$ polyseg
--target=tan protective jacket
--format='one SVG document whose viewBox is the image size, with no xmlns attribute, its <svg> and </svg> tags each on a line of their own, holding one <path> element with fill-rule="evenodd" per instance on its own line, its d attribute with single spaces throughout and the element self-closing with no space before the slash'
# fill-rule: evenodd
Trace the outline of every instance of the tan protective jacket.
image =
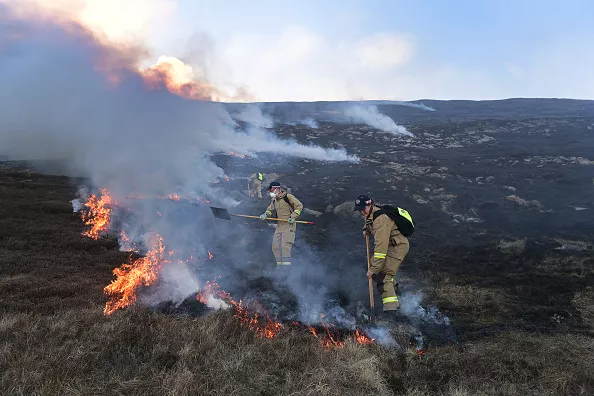
<svg viewBox="0 0 594 396">
<path fill-rule="evenodd" d="M 277 197 L 273 199 L 265 212 L 267 216 L 272 217 L 273 212 L 276 212 L 276 218 L 285 219 L 291 218 L 296 219 L 300 216 L 303 209 L 303 205 L 296 197 L 281 190 L 281 193 Z M 283 222 L 278 222 L 277 231 L 295 230 L 296 226 L 296 223 L 292 224 L 282 221 Z M 286 202 L 284 198 L 286 196 L 293 206 L 293 208 Z"/>
<path fill-rule="evenodd" d="M 380 272 L 384 265 L 389 249 L 394 250 L 393 254 L 398 254 L 396 247 L 403 245 L 409 245 L 409 241 L 405 236 L 401 234 L 395 222 L 385 214 L 378 216 L 373 222 L 373 213 L 381 209 L 374 205 L 370 213 L 365 222 L 365 228 L 369 232 L 373 234 L 375 243 L 374 248 L 374 254 L 370 264 L 370 271 L 376 274 Z"/>
<path fill-rule="evenodd" d="M 261 183 L 263 181 L 259 179 L 258 175 L 262 173 L 257 172 L 253 174 L 248 178 L 249 181 L 253 181 Z"/>
</svg>

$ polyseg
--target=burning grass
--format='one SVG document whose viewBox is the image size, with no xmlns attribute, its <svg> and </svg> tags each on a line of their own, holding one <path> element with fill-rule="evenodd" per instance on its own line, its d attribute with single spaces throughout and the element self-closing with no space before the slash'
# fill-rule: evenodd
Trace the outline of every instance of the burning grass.
<svg viewBox="0 0 594 396">
<path fill-rule="evenodd" d="M 104 315 L 111 315 L 117 310 L 131 306 L 137 300 L 137 291 L 143 286 L 150 286 L 156 281 L 163 266 L 170 262 L 170 257 L 173 251 L 166 255 L 164 242 L 162 236 L 152 232 L 149 243 L 149 248 L 144 256 L 132 259 L 112 271 L 116 279 L 103 289 L 109 297 L 104 309 Z M 275 338 L 286 325 L 270 317 L 263 306 L 255 301 L 257 312 L 251 312 L 249 307 L 222 290 L 216 282 L 207 282 L 202 291 L 197 295 L 196 299 L 207 306 L 214 307 L 232 307 L 241 325 L 255 333 L 259 338 Z M 93 193 L 84 204 L 87 210 L 82 211 L 82 218 L 85 225 L 91 225 L 91 229 L 83 232 L 83 236 L 88 236 L 95 240 L 108 231 L 110 225 L 111 207 L 118 205 L 111 197 L 106 189 L 100 189 L 101 193 L 100 199 Z M 358 329 L 352 334 L 345 338 L 344 332 L 334 328 L 332 324 L 323 325 L 317 330 L 309 324 L 303 324 L 296 322 L 291 322 L 289 326 L 298 329 L 307 329 L 314 337 L 319 339 L 322 346 L 326 349 L 334 347 L 344 347 L 346 338 L 364 345 L 371 344 L 375 341 Z M 121 244 L 139 254 L 138 248 L 132 246 L 126 232 L 122 229 L 120 233 Z M 182 199 L 176 194 L 170 194 L 167 198 L 176 201 Z M 208 250 L 208 258 L 212 259 L 213 255 Z"/>
<path fill-rule="evenodd" d="M 83 205 L 88 209 L 83 212 L 82 219 L 85 225 L 90 226 L 90 229 L 84 231 L 82 235 L 87 236 L 95 240 L 97 240 L 101 234 L 107 233 L 110 224 L 112 207 L 111 207 L 114 203 L 107 189 L 101 189 L 101 196 L 99 197 L 93 193 Z"/>
<path fill-rule="evenodd" d="M 254 332 L 257 337 L 271 339 L 277 337 L 283 329 L 288 329 L 306 331 L 310 333 L 319 340 L 321 345 L 326 349 L 337 347 L 342 348 L 349 339 L 362 345 L 373 344 L 374 340 L 358 329 L 350 332 L 334 328 L 332 324 L 314 326 L 295 321 L 285 324 L 278 321 L 277 318 L 271 318 L 264 307 L 255 300 L 252 304 L 253 308 L 251 310 L 249 304 L 245 304 L 241 301 L 234 300 L 229 293 L 222 291 L 216 282 L 207 282 L 204 288 L 197 294 L 196 299 L 203 304 L 213 306 L 213 299 L 219 299 L 225 302 L 227 306 L 232 306 L 235 312 L 234 316 L 238 319 L 241 326 Z"/>
<path fill-rule="evenodd" d="M 211 312 L 199 318 L 180 315 L 168 315 L 135 306 L 104 316 L 105 300 L 104 288 L 112 279 L 112 270 L 127 260 L 129 253 L 121 252 L 113 239 L 82 237 L 80 216 L 73 213 L 69 203 L 75 188 L 67 178 L 31 174 L 3 168 L 0 172 L 0 191 L 3 197 L 0 213 L 0 394 L 13 395 L 50 394 L 126 394 L 161 395 L 165 394 L 318 395 L 404 394 L 417 395 L 590 395 L 594 389 L 594 343 L 592 335 L 571 333 L 543 334 L 506 329 L 461 344 L 429 348 L 421 358 L 415 353 L 403 353 L 376 344 L 362 345 L 352 339 L 345 339 L 343 348 L 320 348 L 321 328 L 315 328 L 317 339 L 309 329 L 285 324 L 275 337 L 269 338 L 240 325 L 234 309 Z M 443 285 L 434 292 L 445 301 L 450 298 L 438 293 L 466 293 L 465 289 L 446 287 L 460 284 L 460 278 L 439 276 Z M 575 295 L 574 303 L 586 317 L 591 311 L 591 288 Z M 492 286 L 482 292 L 472 289 L 474 296 L 492 295 Z M 486 303 L 477 298 L 475 312 L 483 312 Z M 505 304 L 522 303 L 517 299 L 507 299 Z M 523 307 L 517 306 L 513 311 L 522 312 Z"/>
<path fill-rule="evenodd" d="M 136 301 L 136 293 L 140 286 L 150 286 L 157 278 L 157 274 L 161 265 L 168 261 L 166 255 L 162 237 L 156 234 L 150 236 L 151 242 L 151 247 L 144 257 L 132 259 L 130 263 L 126 263 L 113 270 L 113 274 L 117 277 L 109 285 L 104 288 L 105 292 L 110 298 L 104 309 L 105 315 L 110 315 L 118 309 L 128 307 Z"/>
</svg>

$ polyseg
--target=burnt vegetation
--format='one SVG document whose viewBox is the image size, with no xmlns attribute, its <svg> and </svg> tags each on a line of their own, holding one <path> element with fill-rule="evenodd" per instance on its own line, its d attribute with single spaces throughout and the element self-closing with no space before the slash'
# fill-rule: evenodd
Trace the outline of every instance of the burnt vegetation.
<svg viewBox="0 0 594 396">
<path fill-rule="evenodd" d="M 238 324 L 238 319 L 228 310 L 197 317 L 169 314 L 135 306 L 104 317 L 103 309 L 106 299 L 102 289 L 112 280 L 111 270 L 127 260 L 128 254 L 119 251 L 117 241 L 109 238 L 94 240 L 81 236 L 82 226 L 79 213 L 73 213 L 70 203 L 79 181 L 63 177 L 41 175 L 25 169 L 0 169 L 0 296 L 0 351 L 1 393 L 9 395 L 51 394 L 192 394 L 297 395 L 424 394 L 587 395 L 594 389 L 594 332 L 593 273 L 591 250 L 579 252 L 553 250 L 559 245 L 530 242 L 523 248 L 504 252 L 493 244 L 439 248 L 416 258 L 419 272 L 414 277 L 423 280 L 427 296 L 449 316 L 458 335 L 456 342 L 429 346 L 424 355 L 376 345 L 361 345 L 348 340 L 343 348 L 324 349 L 314 337 L 289 327 L 272 339 L 261 338 Z"/>
<path fill-rule="evenodd" d="M 231 178 L 219 186 L 242 204 L 234 209 L 243 213 L 261 213 L 266 203 L 247 200 L 245 177 L 255 169 L 265 169 L 267 177 L 286 181 L 305 205 L 304 219 L 315 220 L 316 227 L 300 227 L 292 260 L 321 270 L 301 278 L 303 295 L 326 286 L 326 298 L 352 315 L 359 302 L 367 305 L 364 246 L 360 241 L 360 223 L 349 206 L 353 197 L 364 191 L 381 203 L 397 203 L 410 211 L 417 223 L 410 252 L 398 275 L 402 304 L 422 292 L 421 307 L 430 313 L 433 306 L 448 319 L 446 326 L 412 321 L 423 337 L 425 352 L 420 354 L 404 332 L 395 338 L 402 348 L 355 342 L 348 331 L 339 345 L 326 345 L 311 333 L 324 334 L 324 327 L 295 324 L 296 297 L 272 284 L 265 274 L 271 260 L 271 227 L 263 222 L 214 220 L 207 206 L 172 200 L 162 206 L 174 217 L 198 219 L 211 233 L 198 233 L 215 256 L 198 262 L 196 270 L 207 279 L 217 278 L 223 290 L 238 298 L 256 296 L 282 323 L 269 339 L 243 322 L 236 309 L 211 311 L 193 296 L 179 306 L 163 301 L 155 307 L 137 303 L 104 316 L 107 297 L 103 289 L 114 279 L 113 269 L 140 256 L 119 250 L 117 235 L 104 235 L 96 240 L 81 235 L 86 228 L 70 203 L 85 180 L 35 173 L 29 163 L 0 164 L 0 393 L 8 395 L 101 394 L 143 395 L 184 394 L 299 395 L 589 395 L 594 393 L 594 233 L 591 143 L 594 126 L 591 102 L 515 100 L 496 103 L 426 102 L 438 112 L 412 111 L 401 106 L 379 106 L 381 111 L 406 123 L 414 137 L 395 137 L 367 127 L 320 122 L 316 129 L 281 124 L 275 129 L 280 137 L 344 148 L 360 156 L 360 163 L 335 165 L 321 161 L 264 156 L 257 161 L 226 155 L 212 157 Z M 165 238 L 191 247 L 195 232 L 188 226 Z M 112 219 L 115 225 L 133 215 L 122 209 Z"/>
</svg>

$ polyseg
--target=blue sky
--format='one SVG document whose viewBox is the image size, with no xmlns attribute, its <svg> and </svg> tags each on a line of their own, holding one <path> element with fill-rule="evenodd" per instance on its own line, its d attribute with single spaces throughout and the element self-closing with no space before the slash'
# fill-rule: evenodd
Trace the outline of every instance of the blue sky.
<svg viewBox="0 0 594 396">
<path fill-rule="evenodd" d="M 511 97 L 556 97 L 594 99 L 594 0 L 423 0 L 411 1 L 389 0 L 251 0 L 54 0 L 58 2 L 82 2 L 91 10 L 88 14 L 101 25 L 114 27 L 130 24 L 132 30 L 143 27 L 143 40 L 153 51 L 154 61 L 161 55 L 178 57 L 192 66 L 196 75 L 209 80 L 230 94 L 239 86 L 244 87 L 258 100 L 421 99 L 495 99 Z M 44 2 L 40 0 L 18 0 Z"/>
<path fill-rule="evenodd" d="M 170 34 L 159 35 L 158 46 L 163 52 L 175 47 L 176 55 L 183 55 L 186 38 L 197 32 L 208 34 L 214 42 L 214 51 L 231 70 L 235 82 L 245 84 L 264 100 L 297 100 L 330 99 L 338 96 L 409 100 L 421 98 L 456 99 L 489 99 L 520 96 L 594 98 L 594 1 L 578 0 L 559 1 L 507 0 L 459 0 L 379 1 L 375 0 L 317 1 L 212 1 L 178 0 L 174 27 Z M 339 51 L 321 60 L 317 48 L 310 51 L 311 61 L 305 60 L 276 69 L 268 63 L 257 64 L 257 60 L 228 55 L 230 47 L 243 45 L 242 38 L 253 37 L 248 46 L 256 57 L 273 58 L 275 50 L 279 58 L 286 57 L 297 38 L 287 39 L 282 49 L 275 45 L 292 26 L 303 29 L 301 34 L 310 34 L 331 49 L 343 45 L 354 51 Z M 406 61 L 393 67 L 378 69 L 364 67 L 347 70 L 333 68 L 335 62 L 339 64 L 350 63 L 356 54 L 356 42 L 378 34 L 390 34 L 407 41 L 410 46 Z M 295 85 L 302 86 L 308 82 L 299 74 L 304 74 L 312 79 L 311 96 L 298 87 L 286 84 L 285 80 L 295 78 Z M 329 75 L 333 77 L 331 84 L 322 84 Z M 250 74 L 241 73 L 242 67 L 249 68 Z M 268 75 L 267 79 L 257 78 L 254 74 Z M 314 92 L 325 87 L 331 92 Z M 345 90 L 341 85 L 352 87 Z"/>
</svg>

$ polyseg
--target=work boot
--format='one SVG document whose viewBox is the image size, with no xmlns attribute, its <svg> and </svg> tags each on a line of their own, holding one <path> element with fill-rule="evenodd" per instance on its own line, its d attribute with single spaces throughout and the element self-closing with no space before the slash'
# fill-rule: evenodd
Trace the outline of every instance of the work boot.
<svg viewBox="0 0 594 396">
<path fill-rule="evenodd" d="M 390 310 L 386 311 L 381 312 L 383 313 L 378 314 L 375 320 L 376 325 L 388 326 L 393 325 L 398 321 L 398 310 Z"/>
<path fill-rule="evenodd" d="M 288 266 L 278 265 L 274 271 L 272 275 L 273 278 L 278 281 L 282 282 L 286 281 L 289 276 L 290 271 L 292 267 Z"/>
</svg>

